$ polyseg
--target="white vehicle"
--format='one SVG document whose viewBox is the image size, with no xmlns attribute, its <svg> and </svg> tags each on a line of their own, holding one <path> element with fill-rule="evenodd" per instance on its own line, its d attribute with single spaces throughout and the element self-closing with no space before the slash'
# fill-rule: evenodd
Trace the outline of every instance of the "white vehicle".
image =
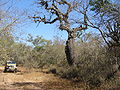
<svg viewBox="0 0 120 90">
<path fill-rule="evenodd" d="M 5 72 L 10 72 L 8 71 L 17 72 L 17 68 L 16 63 L 15 61 L 7 61 L 5 65 L 4 73 Z"/>
</svg>

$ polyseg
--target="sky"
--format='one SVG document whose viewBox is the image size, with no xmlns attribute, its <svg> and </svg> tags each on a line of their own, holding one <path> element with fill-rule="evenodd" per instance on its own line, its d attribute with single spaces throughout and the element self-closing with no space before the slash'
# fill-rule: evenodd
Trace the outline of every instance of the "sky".
<svg viewBox="0 0 120 90">
<path fill-rule="evenodd" d="M 39 25 L 35 23 L 30 20 L 24 23 L 26 23 L 25 25 L 21 24 L 17 27 L 19 28 L 16 28 L 17 32 L 13 35 L 18 36 L 19 36 L 19 40 L 23 42 L 25 42 L 26 38 L 27 40 L 28 34 L 30 34 L 34 37 L 37 36 L 41 36 L 46 39 L 49 40 L 53 40 L 55 36 L 57 36 L 61 38 L 61 39 L 65 39 L 66 41 L 67 37 L 67 33 L 64 31 L 60 31 L 57 26 L 57 24 L 46 24 L 40 23 Z M 10 9 L 14 8 L 18 10 L 19 11 L 27 11 L 29 16 L 33 16 L 35 14 L 33 13 L 34 11 L 40 9 L 35 5 L 37 4 L 33 4 L 35 3 L 33 2 L 37 0 L 2 0 L 5 1 L 12 1 L 8 4 L 14 6 Z M 87 30 L 87 31 L 91 31 L 89 30 L 91 29 Z M 27 15 L 26 17 L 28 17 Z"/>
<path fill-rule="evenodd" d="M 19 30 L 20 29 L 19 33 L 16 34 L 19 35 L 21 39 L 22 41 L 22 39 L 26 39 L 28 35 L 29 34 L 30 34 L 35 37 L 36 36 L 41 36 L 46 39 L 48 40 L 52 40 L 55 36 L 61 37 L 63 39 L 67 39 L 67 33 L 65 31 L 61 31 L 57 29 L 57 27 L 58 29 L 57 24 L 46 24 L 40 23 L 38 26 L 38 24 L 31 21 L 29 21 L 31 22 L 27 24 L 22 26 L 21 24 L 20 26 Z M 35 0 L 20 0 L 18 1 L 16 2 L 18 3 L 15 3 L 14 7 L 18 7 L 16 8 L 20 10 L 24 10 L 28 11 L 29 15 L 31 15 L 31 16 L 35 14 L 31 12 L 37 9 L 38 9 L 36 5 L 34 3 Z"/>
</svg>

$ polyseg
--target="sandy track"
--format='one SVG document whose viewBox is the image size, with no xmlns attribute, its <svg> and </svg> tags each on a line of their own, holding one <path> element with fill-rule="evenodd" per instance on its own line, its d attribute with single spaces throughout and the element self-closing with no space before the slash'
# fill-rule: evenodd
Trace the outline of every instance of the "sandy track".
<svg viewBox="0 0 120 90">
<path fill-rule="evenodd" d="M 20 67 L 21 72 L 13 73 L 3 73 L 1 70 L 0 75 L 0 90 L 84 90 L 81 88 L 76 88 L 75 85 L 73 85 L 70 81 L 62 79 L 53 75 L 54 74 L 48 74 L 41 72 L 37 72 L 33 70 L 34 71 L 28 71 L 24 69 L 21 69 Z"/>
</svg>

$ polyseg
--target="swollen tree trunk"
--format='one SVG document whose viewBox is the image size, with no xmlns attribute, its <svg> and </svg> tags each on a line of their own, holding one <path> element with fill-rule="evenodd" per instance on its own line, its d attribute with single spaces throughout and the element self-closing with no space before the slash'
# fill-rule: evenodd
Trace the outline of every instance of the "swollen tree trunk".
<svg viewBox="0 0 120 90">
<path fill-rule="evenodd" d="M 68 63 L 70 66 L 74 64 L 76 59 L 75 49 L 74 47 L 74 43 L 75 41 L 74 40 L 76 36 L 75 34 L 77 31 L 81 31 L 87 29 L 87 23 L 88 19 L 86 15 L 87 9 L 87 7 L 82 8 L 85 9 L 82 11 L 85 11 L 80 14 L 82 14 L 84 15 L 84 21 L 83 25 L 85 25 L 85 27 L 82 27 L 82 25 L 78 26 L 80 27 L 75 27 L 73 28 L 70 26 L 74 24 L 71 24 L 71 20 L 69 19 L 72 19 L 68 16 L 70 16 L 72 12 L 76 12 L 77 11 L 73 8 L 78 8 L 82 6 L 80 5 L 79 4 L 79 0 L 78 1 L 72 0 L 73 1 L 69 0 L 71 1 L 67 0 L 51 0 L 51 2 L 48 1 L 50 0 L 38 0 L 37 4 L 38 2 L 38 6 L 39 5 L 43 8 L 45 9 L 45 13 L 47 11 L 48 13 L 44 14 L 45 15 L 40 14 L 40 16 L 33 15 L 35 16 L 31 18 L 35 19 L 34 20 L 34 22 L 39 22 L 37 23 L 43 22 L 45 24 L 52 24 L 58 21 L 59 21 L 59 28 L 60 30 L 64 30 L 68 32 L 68 40 L 66 41 L 66 45 L 65 50 L 66 56 Z M 78 24 L 73 16 L 72 21 L 73 19 L 75 25 L 75 23 Z M 66 8 L 66 9 L 64 12 L 63 10 L 65 6 Z M 78 14 L 79 14 L 81 13 L 79 11 Z M 47 14 L 49 13 L 49 15 Z M 59 8 L 60 7 L 62 8 Z M 53 16 L 55 17 L 52 17 Z"/>
<path fill-rule="evenodd" d="M 75 43 L 74 37 L 75 33 L 71 31 L 72 32 L 68 32 L 68 40 L 66 42 L 65 50 L 67 61 L 70 66 L 74 64 L 76 56 L 75 53 L 74 43 Z"/>
</svg>

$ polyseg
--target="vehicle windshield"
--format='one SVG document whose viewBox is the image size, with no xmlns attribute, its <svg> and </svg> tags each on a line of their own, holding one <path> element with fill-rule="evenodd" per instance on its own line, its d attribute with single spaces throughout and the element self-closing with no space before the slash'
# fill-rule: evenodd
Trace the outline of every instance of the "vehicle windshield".
<svg viewBox="0 0 120 90">
<path fill-rule="evenodd" d="M 7 62 L 7 64 L 16 64 L 16 62 Z"/>
</svg>

